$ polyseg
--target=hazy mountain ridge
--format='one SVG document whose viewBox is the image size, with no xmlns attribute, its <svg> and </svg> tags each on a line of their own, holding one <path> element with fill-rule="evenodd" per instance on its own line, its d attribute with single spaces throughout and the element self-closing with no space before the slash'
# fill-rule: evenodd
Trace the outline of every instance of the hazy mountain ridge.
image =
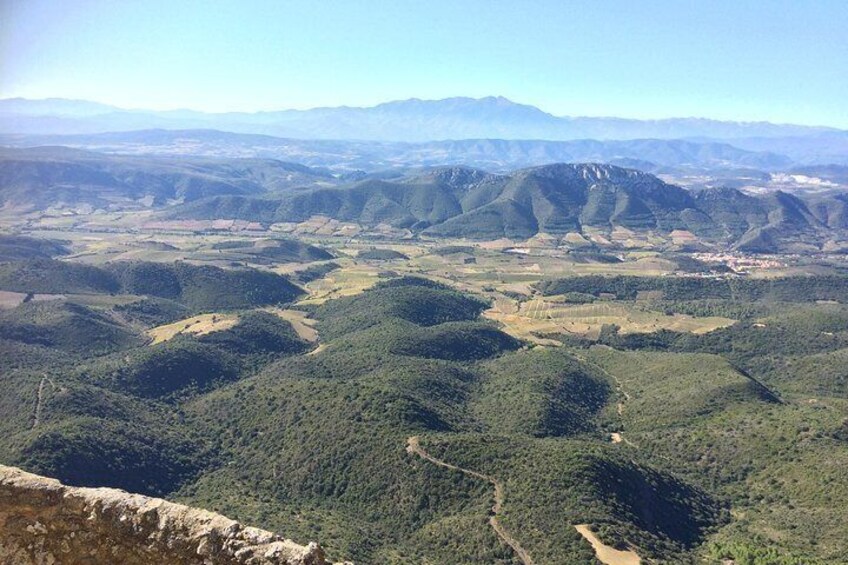
<svg viewBox="0 0 848 565">
<path fill-rule="evenodd" d="M 29 149 L 0 149 L 0 206 L 33 210 L 62 206 L 114 207 L 117 202 L 137 201 L 140 206 L 162 206 L 169 202 L 188 201 L 203 197 L 226 194 L 260 194 L 294 186 L 303 186 L 315 183 L 333 183 L 337 180 L 329 173 L 296 164 L 272 160 L 247 159 L 235 160 L 188 158 L 177 160 L 152 157 L 112 156 L 63 147 L 41 147 Z"/>
<path fill-rule="evenodd" d="M 457 97 L 440 100 L 413 99 L 389 102 L 370 107 L 342 107 L 248 113 L 234 112 L 213 114 L 188 110 L 170 111 L 127 110 L 84 101 L 0 99 L 0 128 L 6 133 L 50 134 L 63 133 L 91 133 L 149 128 L 182 129 L 209 128 L 240 132 L 315 139 L 348 139 L 406 141 L 426 141 L 450 139 L 489 138 L 567 140 L 590 138 L 597 139 L 617 139 L 706 137 L 719 139 L 800 136 L 837 130 L 831 128 L 757 122 L 731 122 L 698 118 L 677 118 L 646 120 L 611 117 L 558 117 L 532 106 L 514 103 L 502 97 L 469 98 Z"/>
<path fill-rule="evenodd" d="M 811 135 L 779 137 L 741 137 L 733 140 L 733 144 L 740 148 L 753 151 L 769 151 L 785 155 L 799 163 L 822 164 L 834 163 L 848 166 L 848 132 L 844 131 L 833 130 L 815 133 Z"/>
<path fill-rule="evenodd" d="M 416 143 L 294 139 L 208 130 L 166 130 L 158 129 L 96 134 L 31 136 L 27 135 L 0 135 L 0 143 L 16 147 L 59 145 L 109 153 L 141 155 L 183 155 L 225 158 L 270 158 L 301 162 L 309 166 L 330 167 L 336 170 L 361 169 L 371 171 L 397 167 L 463 165 L 498 171 L 558 162 L 604 162 L 625 164 L 638 162 L 649 171 L 663 166 L 702 169 L 741 167 L 769 171 L 783 170 L 802 161 L 795 161 L 781 154 L 765 151 L 748 151 L 723 142 L 656 139 L 643 139 L 603 141 L 588 139 L 565 141 L 491 139 L 470 139 Z M 848 147 L 845 153 L 848 163 Z"/>
</svg>

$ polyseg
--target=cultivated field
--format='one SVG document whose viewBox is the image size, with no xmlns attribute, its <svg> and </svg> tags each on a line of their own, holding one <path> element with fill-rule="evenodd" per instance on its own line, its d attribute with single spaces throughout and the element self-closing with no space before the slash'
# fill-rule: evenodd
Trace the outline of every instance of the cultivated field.
<svg viewBox="0 0 848 565">
<path fill-rule="evenodd" d="M 720 317 L 697 317 L 681 314 L 668 315 L 639 307 L 632 303 L 605 301 L 588 304 L 568 304 L 550 300 L 534 299 L 521 302 L 504 297 L 495 301 L 493 307 L 484 313 L 486 317 L 501 323 L 507 332 L 522 339 L 528 339 L 537 343 L 550 345 L 552 340 L 539 338 L 537 334 L 553 334 L 562 333 L 579 335 L 583 337 L 596 338 L 604 325 L 613 324 L 620 326 L 620 333 L 648 333 L 664 329 L 681 332 L 705 333 L 734 324 L 734 320 Z"/>
<path fill-rule="evenodd" d="M 145 333 L 152 338 L 151 345 L 167 341 L 182 333 L 187 333 L 197 335 L 203 335 L 232 328 L 237 324 L 239 319 L 237 315 L 231 314 L 203 314 L 150 329 Z"/>
<path fill-rule="evenodd" d="M 379 281 L 379 269 L 370 265 L 354 263 L 331 272 L 325 277 L 306 284 L 304 288 L 308 292 L 308 296 L 298 302 L 300 304 L 319 304 L 331 299 L 358 294 L 371 287 Z"/>
</svg>

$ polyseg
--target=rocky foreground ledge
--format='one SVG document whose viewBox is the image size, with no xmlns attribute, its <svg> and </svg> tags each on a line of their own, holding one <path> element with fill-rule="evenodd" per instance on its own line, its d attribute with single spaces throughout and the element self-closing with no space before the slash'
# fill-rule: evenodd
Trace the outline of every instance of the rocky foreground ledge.
<svg viewBox="0 0 848 565">
<path fill-rule="evenodd" d="M 172 564 L 177 565 L 327 565 L 323 551 L 317 543 L 302 546 L 271 532 L 243 525 L 220 514 L 110 488 L 83 488 L 66 486 L 56 480 L 28 473 L 16 468 L 0 465 L 0 563 L 11 565 L 117 564 L 134 565 Z"/>
</svg>

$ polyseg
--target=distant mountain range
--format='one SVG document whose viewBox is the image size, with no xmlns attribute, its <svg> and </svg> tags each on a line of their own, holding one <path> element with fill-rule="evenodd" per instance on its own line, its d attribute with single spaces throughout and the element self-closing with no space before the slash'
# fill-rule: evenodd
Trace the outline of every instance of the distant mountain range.
<svg viewBox="0 0 848 565">
<path fill-rule="evenodd" d="M 809 203 L 784 191 L 756 197 L 728 187 L 694 192 L 663 182 L 652 175 L 610 165 L 584 164 L 557 164 L 518 170 L 503 176 L 463 167 L 442 168 L 398 180 L 367 179 L 352 185 L 287 191 L 274 198 L 259 198 L 237 195 L 206 198 L 168 210 L 169 219 L 237 219 L 271 224 L 277 222 L 301 222 L 318 215 L 369 226 L 387 224 L 429 236 L 480 239 L 525 239 L 540 234 L 558 237 L 590 231 L 609 233 L 620 227 L 639 233 L 654 232 L 664 234 L 685 229 L 705 241 L 748 251 L 768 252 L 800 245 L 819 245 L 848 228 L 845 194 L 819 196 Z"/>
<path fill-rule="evenodd" d="M 154 210 L 160 220 L 240 220 L 264 224 L 305 222 L 318 215 L 370 229 L 385 225 L 424 236 L 481 239 L 525 239 L 541 234 L 561 239 L 571 234 L 613 233 L 621 229 L 666 237 L 676 229 L 691 232 L 700 242 L 750 251 L 805 250 L 840 248 L 848 233 L 848 195 L 836 189 L 798 196 L 779 191 L 756 196 L 728 187 L 692 191 L 664 182 L 651 174 L 606 164 L 559 164 L 522 168 L 501 175 L 469 167 L 443 167 L 372 174 L 334 175 L 323 169 L 270 159 L 236 159 L 107 155 L 62 147 L 45 147 L 28 149 L 0 149 L 0 208 L 20 214 L 47 211 L 84 217 L 96 211 Z M 844 168 L 832 167 L 831 176 L 846 175 Z"/>
<path fill-rule="evenodd" d="M 358 170 L 373 171 L 397 168 L 466 165 L 495 172 L 557 162 L 602 162 L 658 172 L 665 168 L 704 170 L 734 168 L 755 169 L 761 171 L 783 171 L 797 163 L 816 164 L 819 160 L 796 161 L 785 155 L 768 151 L 741 149 L 725 142 L 669 139 L 541 141 L 536 140 L 471 139 L 452 141 L 436 141 L 416 143 L 371 141 L 306 140 L 208 130 L 166 130 L 159 129 L 95 134 L 57 135 L 0 135 L 0 144 L 19 147 L 57 145 L 118 154 L 221 157 L 232 158 L 272 158 L 342 171 Z M 827 163 L 848 163 L 848 135 L 843 158 L 831 158 Z"/>
<path fill-rule="evenodd" d="M 64 147 L 41 147 L 29 149 L 0 148 L 0 207 L 26 212 L 53 208 L 76 209 L 117 209 L 158 207 L 215 195 L 257 195 L 271 193 L 293 187 L 335 184 L 340 180 L 326 171 L 276 160 L 250 159 L 212 159 L 200 157 L 171 158 L 106 155 Z"/>
<path fill-rule="evenodd" d="M 165 111 L 129 110 L 90 102 L 60 99 L 28 100 L 19 98 L 0 100 L 0 133 L 35 134 L 66 134 L 95 133 L 157 128 L 168 129 L 215 129 L 240 133 L 263 134 L 302 139 L 364 140 L 416 142 L 469 139 L 532 139 L 558 141 L 582 139 L 608 140 L 701 138 L 718 139 L 805 137 L 840 132 L 832 128 L 753 122 L 731 122 L 697 118 L 676 118 L 656 120 L 643 120 L 609 117 L 570 117 L 556 116 L 529 105 L 518 104 L 502 97 L 470 98 L 459 97 L 440 100 L 413 99 L 389 102 L 372 107 L 340 107 L 248 113 L 241 112 L 207 113 L 189 110 Z"/>
</svg>

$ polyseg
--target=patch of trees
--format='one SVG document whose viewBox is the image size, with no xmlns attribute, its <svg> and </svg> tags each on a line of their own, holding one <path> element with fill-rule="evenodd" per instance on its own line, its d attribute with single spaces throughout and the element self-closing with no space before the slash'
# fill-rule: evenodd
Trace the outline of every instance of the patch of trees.
<svg viewBox="0 0 848 565">
<path fill-rule="evenodd" d="M 255 270 L 227 270 L 211 266 L 198 266 L 185 263 L 117 262 L 98 267 L 64 261 L 47 259 L 15 262 L 0 264 L 0 290 L 30 293 L 66 294 L 115 293 L 146 295 L 178 301 L 193 310 L 209 310 L 234 309 L 290 302 L 304 292 L 285 277 L 273 273 Z"/>
<path fill-rule="evenodd" d="M 357 258 L 365 260 L 378 260 L 382 261 L 399 260 L 405 260 L 410 258 L 406 255 L 393 249 L 375 248 L 364 250 L 357 254 Z"/>
<path fill-rule="evenodd" d="M 315 264 L 294 273 L 293 277 L 295 281 L 302 285 L 308 284 L 310 282 L 323 278 L 331 272 L 341 267 L 341 265 L 335 262 L 327 262 L 325 263 Z"/>
<path fill-rule="evenodd" d="M 640 292 L 660 291 L 665 300 L 696 300 L 713 299 L 747 301 L 813 302 L 819 300 L 831 300 L 848 303 L 848 276 L 837 275 L 819 276 L 804 276 L 763 279 L 731 278 L 726 279 L 691 277 L 654 277 L 588 275 L 539 282 L 537 287 L 545 296 L 575 292 L 598 296 L 603 293 L 614 294 L 618 300 L 632 300 L 637 298 Z"/>
<path fill-rule="evenodd" d="M 422 326 L 431 326 L 452 321 L 475 320 L 488 305 L 484 301 L 453 290 L 441 284 L 417 277 L 403 277 L 378 283 L 369 291 L 356 296 L 342 298 L 325 303 L 315 309 L 314 316 L 320 320 L 318 328 L 321 335 L 331 339 L 356 331 L 366 329 L 392 318 L 404 320 Z"/>
</svg>

